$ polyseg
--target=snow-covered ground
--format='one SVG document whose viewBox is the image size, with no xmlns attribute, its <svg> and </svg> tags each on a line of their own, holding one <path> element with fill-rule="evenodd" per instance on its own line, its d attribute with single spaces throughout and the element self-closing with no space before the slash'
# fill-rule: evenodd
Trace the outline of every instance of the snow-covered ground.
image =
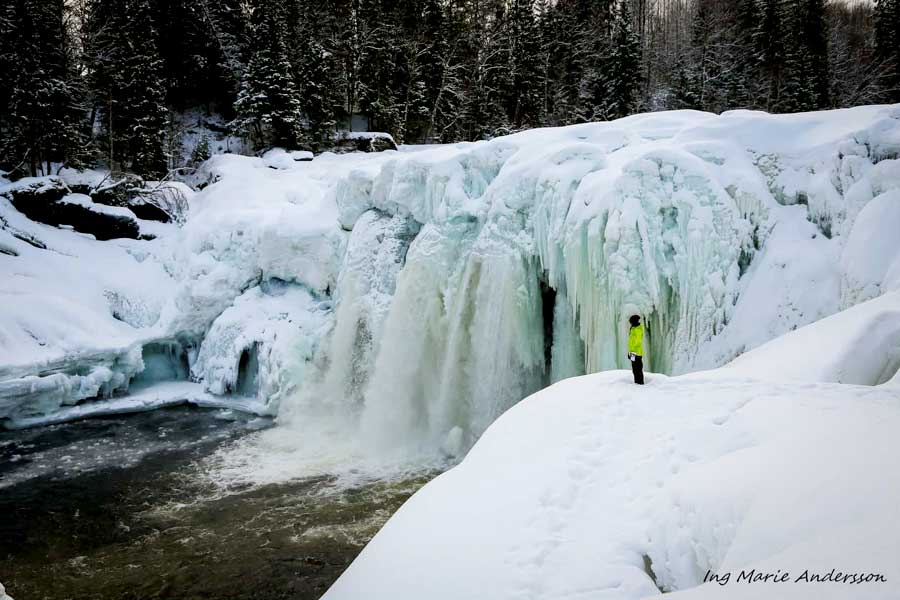
<svg viewBox="0 0 900 600">
<path fill-rule="evenodd" d="M 886 351 L 898 352 L 899 303 L 895 294 L 862 305 L 765 345 L 725 368 L 676 377 L 650 374 L 646 387 L 634 386 L 629 372 L 615 371 L 565 380 L 522 401 L 493 424 L 460 464 L 428 484 L 397 512 L 326 595 L 325 600 L 482 598 L 628 600 L 676 591 L 675 598 L 887 600 L 897 598 L 900 573 L 900 472 L 894 467 L 900 448 L 900 380 L 877 386 L 827 383 L 871 374 L 870 370 L 855 371 L 856 355 L 878 362 Z M 825 344 L 842 348 L 842 358 L 815 356 Z M 893 331 L 893 345 L 880 345 L 879 330 Z M 877 338 L 858 336 L 865 329 Z"/>
<path fill-rule="evenodd" d="M 200 393 L 276 415 L 282 426 L 256 440 L 259 461 L 249 461 L 255 474 L 270 473 L 264 462 L 277 453 L 272 472 L 285 473 L 283 448 L 327 431 L 350 456 L 399 456 L 418 461 L 461 457 L 495 418 L 522 398 L 564 377 L 625 367 L 626 316 L 640 312 L 648 323 L 648 369 L 673 375 L 718 366 L 784 333 L 900 287 L 896 230 L 900 184 L 900 106 L 873 106 L 838 111 L 778 116 L 740 110 L 719 116 L 687 111 L 632 116 L 618 121 L 530 131 L 489 141 L 370 154 L 318 155 L 273 150 L 259 158 L 220 153 L 204 164 L 193 180 L 207 184 L 200 192 L 185 192 L 189 209 L 183 226 L 142 223 L 157 239 L 98 241 L 76 232 L 33 223 L 0 197 L 0 295 L 0 420 L 13 426 L 122 409 L 132 387 L 145 391 L 157 384 L 199 384 L 177 395 L 185 402 Z M 896 362 L 883 362 L 875 379 L 891 378 Z M 96 204 L 74 193 L 64 201 L 86 208 Z M 177 401 L 160 390 L 159 402 Z"/>
</svg>

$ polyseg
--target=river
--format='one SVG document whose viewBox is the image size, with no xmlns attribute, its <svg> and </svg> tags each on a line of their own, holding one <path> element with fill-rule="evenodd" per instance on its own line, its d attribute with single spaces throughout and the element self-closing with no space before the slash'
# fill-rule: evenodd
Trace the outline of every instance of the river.
<svg viewBox="0 0 900 600">
<path fill-rule="evenodd" d="M 260 430 L 271 427 L 273 422 L 227 411 L 179 407 L 131 415 L 116 416 L 0 434 L 0 579 L 11 596 L 17 600 L 196 598 L 305 600 L 319 598 L 394 511 L 437 472 L 427 472 L 390 480 L 361 480 L 347 487 L 326 474 L 281 483 L 221 487 L 205 476 L 209 457 L 218 450 Z"/>
</svg>

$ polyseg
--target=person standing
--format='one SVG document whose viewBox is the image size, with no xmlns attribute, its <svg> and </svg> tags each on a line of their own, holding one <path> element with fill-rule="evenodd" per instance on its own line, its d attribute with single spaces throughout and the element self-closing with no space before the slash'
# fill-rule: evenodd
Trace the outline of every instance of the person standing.
<svg viewBox="0 0 900 600">
<path fill-rule="evenodd" d="M 636 315 L 632 315 L 629 319 L 631 327 L 629 332 L 628 347 L 628 357 L 631 362 L 634 379 L 635 384 L 644 385 L 643 368 L 643 341 L 644 331 L 643 326 L 640 321 L 640 316 Z"/>
</svg>

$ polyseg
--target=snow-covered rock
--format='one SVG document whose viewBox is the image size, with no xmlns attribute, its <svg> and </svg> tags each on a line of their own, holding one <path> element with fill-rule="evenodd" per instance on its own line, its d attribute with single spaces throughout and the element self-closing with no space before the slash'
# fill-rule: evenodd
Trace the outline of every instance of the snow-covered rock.
<svg viewBox="0 0 900 600">
<path fill-rule="evenodd" d="M 335 135 L 334 144 L 335 151 L 339 153 L 344 152 L 381 152 L 387 150 L 397 150 L 398 146 L 391 135 L 387 133 L 381 132 L 341 131 Z"/>
<path fill-rule="evenodd" d="M 202 381 L 209 392 L 219 395 L 233 393 L 254 398 L 272 414 L 276 414 L 279 402 L 287 394 L 294 392 L 303 383 L 307 363 L 312 362 L 321 339 L 328 328 L 331 304 L 318 302 L 306 289 L 276 280 L 266 282 L 245 292 L 215 320 L 204 338 L 192 370 L 196 380 Z"/>
<path fill-rule="evenodd" d="M 4 195 L 11 200 L 16 209 L 35 221 L 88 234 L 99 240 L 107 240 L 121 238 L 137 239 L 141 235 L 140 227 L 133 212 L 125 208 L 95 204 L 89 196 L 82 194 L 70 194 L 63 181 L 53 177 L 44 178 L 28 178 L 0 187 L 0 195 Z"/>
</svg>

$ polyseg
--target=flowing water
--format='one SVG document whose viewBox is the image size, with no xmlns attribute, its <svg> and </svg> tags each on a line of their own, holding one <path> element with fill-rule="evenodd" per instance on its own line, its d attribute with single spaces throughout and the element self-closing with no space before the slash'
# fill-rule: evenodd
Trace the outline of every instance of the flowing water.
<svg viewBox="0 0 900 600">
<path fill-rule="evenodd" d="M 223 484 L 211 475 L 211 458 L 270 427 L 272 422 L 225 411 L 182 407 L 0 434 L 0 580 L 16 600 L 192 598 L 318 599 L 393 512 L 436 471 L 414 473 L 388 479 L 356 478 L 350 483 L 327 474 L 262 485 Z"/>
</svg>

